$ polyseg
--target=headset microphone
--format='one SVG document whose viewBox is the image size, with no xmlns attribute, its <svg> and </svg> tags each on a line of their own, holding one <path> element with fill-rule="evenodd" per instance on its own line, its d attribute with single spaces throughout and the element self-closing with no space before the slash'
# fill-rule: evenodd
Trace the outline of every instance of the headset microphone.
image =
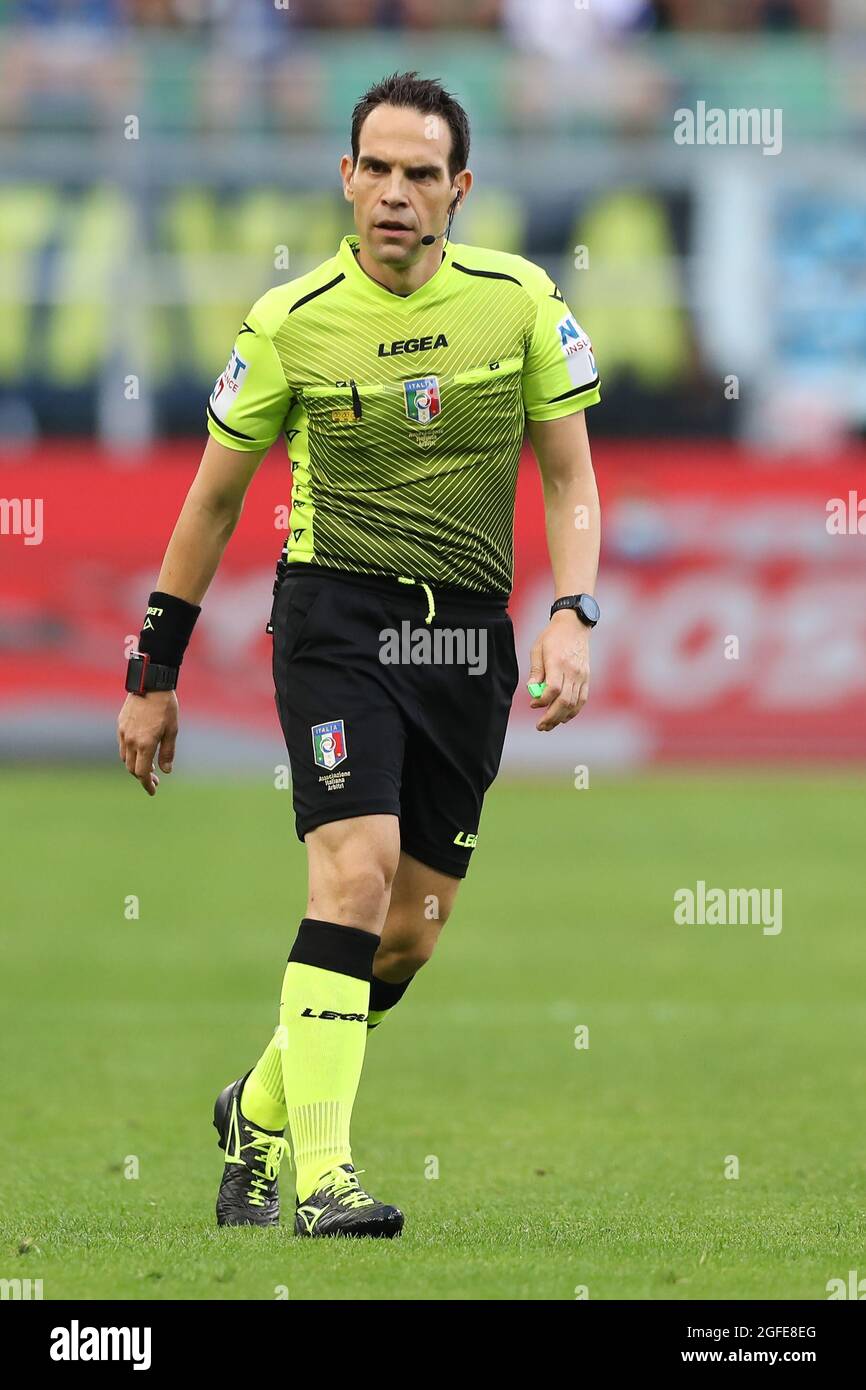
<svg viewBox="0 0 866 1390">
<path fill-rule="evenodd" d="M 450 235 L 454 214 L 457 204 L 462 197 L 462 191 L 458 191 L 457 195 L 450 206 L 447 226 L 443 231 L 438 234 L 427 234 L 420 239 L 423 246 L 431 246 L 438 240 L 443 237 L 447 239 Z"/>
</svg>

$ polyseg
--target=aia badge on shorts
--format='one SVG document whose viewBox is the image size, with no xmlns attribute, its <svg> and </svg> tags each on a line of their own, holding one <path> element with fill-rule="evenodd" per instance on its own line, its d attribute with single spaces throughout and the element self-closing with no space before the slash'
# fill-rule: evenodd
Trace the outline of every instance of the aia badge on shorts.
<svg viewBox="0 0 866 1390">
<path fill-rule="evenodd" d="M 313 726 L 311 730 L 314 750 L 315 765 L 327 770 L 331 770 L 347 759 L 346 739 L 343 718 Z"/>
<path fill-rule="evenodd" d="M 437 376 L 430 376 L 425 378 L 404 381 L 403 385 L 407 418 L 412 422 L 419 425 L 428 425 L 441 414 L 441 403 L 439 383 Z"/>
</svg>

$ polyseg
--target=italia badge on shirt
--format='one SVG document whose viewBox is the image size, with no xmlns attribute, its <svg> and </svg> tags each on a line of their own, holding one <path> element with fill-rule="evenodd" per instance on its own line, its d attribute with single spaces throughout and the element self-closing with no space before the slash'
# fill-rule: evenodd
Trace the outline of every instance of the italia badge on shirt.
<svg viewBox="0 0 866 1390">
<path fill-rule="evenodd" d="M 346 739 L 343 718 L 311 726 L 315 763 L 323 769 L 331 770 L 346 759 L 347 755 Z"/>
<path fill-rule="evenodd" d="M 441 404 L 439 382 L 435 375 L 423 378 L 404 381 L 403 385 L 407 418 L 415 424 L 428 425 L 441 413 Z"/>
</svg>

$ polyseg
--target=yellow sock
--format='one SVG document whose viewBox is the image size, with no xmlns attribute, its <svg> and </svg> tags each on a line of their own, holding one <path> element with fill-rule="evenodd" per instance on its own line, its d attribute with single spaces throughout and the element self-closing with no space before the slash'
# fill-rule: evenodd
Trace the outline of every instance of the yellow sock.
<svg viewBox="0 0 866 1390">
<path fill-rule="evenodd" d="M 316 1190 L 324 1174 L 342 1163 L 351 1163 L 350 1132 L 351 1114 L 360 1079 L 366 1044 L 371 966 L 379 939 L 372 933 L 344 925 L 303 919 L 285 971 L 280 1013 L 287 1047 L 281 1052 L 284 1087 L 295 1162 L 298 1197 L 303 1202 Z"/>
<path fill-rule="evenodd" d="M 281 1044 L 284 1040 L 281 1028 L 275 1034 L 244 1084 L 241 1101 L 241 1109 L 244 1116 L 254 1124 L 266 1130 L 281 1131 L 285 1129 L 288 1119 L 283 1085 Z"/>
</svg>

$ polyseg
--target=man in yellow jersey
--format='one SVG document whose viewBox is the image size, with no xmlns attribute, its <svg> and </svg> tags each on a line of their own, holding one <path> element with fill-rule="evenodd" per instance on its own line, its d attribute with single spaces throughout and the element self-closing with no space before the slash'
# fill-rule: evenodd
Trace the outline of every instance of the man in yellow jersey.
<svg viewBox="0 0 866 1390">
<path fill-rule="evenodd" d="M 583 411 L 600 397 L 590 342 L 545 271 L 522 257 L 450 242 L 451 223 L 472 189 L 467 113 L 437 82 L 409 73 L 388 77 L 363 96 L 352 116 L 352 156 L 343 156 L 340 174 L 358 229 L 316 270 L 264 294 L 247 316 L 208 404 L 209 442 L 171 538 L 127 678 L 128 695 L 118 723 L 121 758 L 151 796 L 159 785 L 152 761 L 170 772 L 178 729 L 177 676 L 192 628 L 259 463 L 278 436 L 286 439 L 293 477 L 289 536 L 277 569 L 272 617 L 275 695 L 290 758 L 297 832 L 308 850 L 308 901 L 285 971 L 277 1033 L 254 1068 L 222 1091 L 214 1119 L 227 1158 L 216 1209 L 219 1223 L 274 1225 L 279 1219 L 277 1177 L 289 1127 L 296 1171 L 295 1231 L 301 1235 L 393 1236 L 403 1228 L 402 1212 L 366 1193 L 351 1162 L 350 1121 L 367 1039 L 431 954 L 476 845 L 484 793 L 496 776 L 518 671 L 507 601 L 511 590 L 515 486 L 526 420 L 543 480 L 554 601 L 549 622 L 533 646 L 528 677 L 542 733 L 570 720 L 586 700 L 599 538 L 598 502 Z M 424 911 L 431 898 L 439 904 L 435 921 Z"/>
</svg>

